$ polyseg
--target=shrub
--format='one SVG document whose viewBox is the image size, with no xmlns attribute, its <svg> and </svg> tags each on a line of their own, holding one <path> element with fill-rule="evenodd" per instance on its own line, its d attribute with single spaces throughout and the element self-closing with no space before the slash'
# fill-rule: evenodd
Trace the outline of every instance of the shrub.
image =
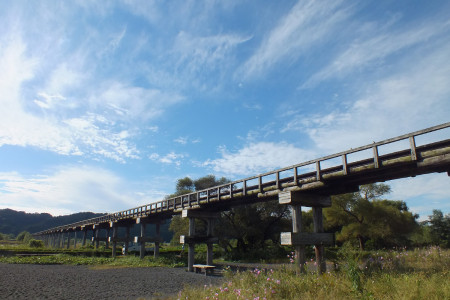
<svg viewBox="0 0 450 300">
<path fill-rule="evenodd" d="M 24 243 L 28 243 L 32 238 L 32 236 L 29 232 L 25 231 L 22 231 L 22 232 L 18 234 L 16 240 Z"/>
<path fill-rule="evenodd" d="M 43 241 L 39 240 L 32 239 L 28 241 L 30 242 L 28 243 L 29 247 L 34 248 L 43 248 L 44 246 L 44 245 Z"/>
</svg>

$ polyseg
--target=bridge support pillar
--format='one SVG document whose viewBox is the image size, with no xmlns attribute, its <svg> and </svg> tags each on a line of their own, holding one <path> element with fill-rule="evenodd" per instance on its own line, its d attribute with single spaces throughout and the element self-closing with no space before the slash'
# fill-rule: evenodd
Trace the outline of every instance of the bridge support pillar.
<svg viewBox="0 0 450 300">
<path fill-rule="evenodd" d="M 99 240 L 100 228 L 95 228 L 94 233 L 95 231 L 95 236 L 93 240 L 94 242 L 95 240 L 95 249 L 98 249 L 99 247 Z"/>
<path fill-rule="evenodd" d="M 69 249 L 70 247 L 71 235 L 69 230 L 67 233 L 67 242 L 66 249 Z"/>
<path fill-rule="evenodd" d="M 82 246 L 83 248 L 86 244 L 87 236 L 87 228 L 83 228 L 82 231 L 83 231 L 82 242 Z"/>
<path fill-rule="evenodd" d="M 155 233 L 157 240 L 155 241 L 154 254 L 154 258 L 158 258 L 159 256 L 160 240 L 159 242 L 160 236 L 160 223 L 156 223 L 158 224 L 155 224 Z"/>
<path fill-rule="evenodd" d="M 73 246 L 75 250 L 77 246 L 77 230 L 75 230 L 74 233 L 74 243 Z"/>
<path fill-rule="evenodd" d="M 305 245 L 314 245 L 316 258 L 317 269 L 319 274 L 326 272 L 326 263 L 324 253 L 324 245 L 334 245 L 334 235 L 331 233 L 323 233 L 323 219 L 322 208 L 331 206 L 331 197 L 326 195 L 301 193 L 289 191 L 283 191 L 279 193 L 279 203 L 291 205 L 292 212 L 292 216 L 293 232 L 281 232 L 281 245 L 291 245 L 295 247 L 296 260 L 299 267 L 300 274 L 305 272 L 305 261 L 306 263 L 304 248 Z M 312 207 L 313 214 L 314 233 L 302 232 L 301 219 L 301 206 Z"/>
<path fill-rule="evenodd" d="M 301 205 L 291 205 L 292 217 L 292 225 L 293 233 L 297 233 L 302 232 L 302 216 Z M 295 262 L 297 266 L 300 273 L 306 273 L 305 263 L 306 263 L 305 249 L 305 245 L 296 245 L 295 248 Z"/>
<path fill-rule="evenodd" d="M 188 243 L 188 272 L 194 272 L 193 264 L 194 266 L 195 246 L 196 243 L 207 243 L 207 255 L 206 264 L 211 265 L 213 264 L 213 244 L 217 243 L 218 239 L 213 236 L 213 232 L 215 221 L 219 216 L 219 213 L 215 212 L 202 211 L 196 210 L 183 210 L 182 215 L 183 218 L 189 218 L 189 236 L 180 236 L 180 242 L 184 244 Z M 202 236 L 196 233 L 195 222 L 196 217 L 205 221 L 207 226 L 206 231 L 206 236 L 204 235 Z"/>
<path fill-rule="evenodd" d="M 153 254 L 155 258 L 159 257 L 159 249 L 161 240 L 160 233 L 160 225 L 165 223 L 165 219 L 160 218 L 156 218 L 144 217 L 142 218 L 140 217 L 136 219 L 136 224 L 141 224 L 141 234 L 139 237 L 135 237 L 135 242 L 140 243 L 141 247 L 141 259 L 145 256 L 146 251 L 145 244 L 148 243 L 154 243 Z M 155 224 L 155 236 L 148 237 L 146 234 L 147 224 Z"/>
<path fill-rule="evenodd" d="M 146 249 L 145 248 L 145 238 L 146 224 L 143 222 L 141 222 L 141 231 L 140 238 L 141 236 L 140 247 L 140 257 L 142 260 L 145 256 Z"/>
<path fill-rule="evenodd" d="M 129 244 L 130 240 L 130 233 L 131 225 L 127 226 L 126 225 L 125 241 L 125 249 L 124 254 L 127 255 L 128 255 Z"/>
<path fill-rule="evenodd" d="M 107 228 L 106 231 L 106 236 L 105 249 L 109 249 L 109 242 L 110 228 Z"/>
<path fill-rule="evenodd" d="M 63 248 L 64 242 L 64 233 L 62 232 L 60 232 L 59 237 L 58 248 Z"/>
<path fill-rule="evenodd" d="M 114 222 L 110 222 L 110 227 L 112 227 L 112 257 L 114 258 L 116 257 L 117 247 L 117 240 L 118 228 L 118 224 Z"/>
<path fill-rule="evenodd" d="M 324 253 L 324 247 L 323 243 L 317 243 L 313 246 L 315 246 L 315 253 L 318 270 L 319 274 L 322 274 L 326 272 L 326 263 Z M 322 207 L 314 207 L 312 208 L 313 212 L 313 219 L 314 233 L 323 233 L 323 220 Z"/>
<path fill-rule="evenodd" d="M 191 241 L 192 242 L 188 243 L 188 270 L 189 272 L 193 272 L 194 271 L 193 264 L 194 266 L 195 248 L 195 243 Z M 189 219 L 189 231 L 188 233 L 190 237 L 193 236 L 191 237 L 195 236 L 195 218 L 191 217 Z"/>
</svg>

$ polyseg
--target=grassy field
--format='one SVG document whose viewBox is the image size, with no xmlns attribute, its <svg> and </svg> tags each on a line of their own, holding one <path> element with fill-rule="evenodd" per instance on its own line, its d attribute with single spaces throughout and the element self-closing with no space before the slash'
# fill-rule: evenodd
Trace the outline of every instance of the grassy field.
<svg viewBox="0 0 450 300">
<path fill-rule="evenodd" d="M 256 300 L 269 299 L 450 299 L 449 269 L 450 265 L 450 250 L 444 250 L 434 247 L 426 249 L 410 251 L 381 251 L 372 253 L 363 257 L 356 252 L 349 251 L 340 253 L 340 263 L 337 270 L 330 271 L 321 276 L 311 273 L 299 276 L 292 270 L 292 265 L 281 270 L 261 269 L 234 274 L 229 272 L 227 280 L 221 287 L 208 286 L 198 289 L 185 289 L 178 295 L 177 299 L 252 299 Z"/>
<path fill-rule="evenodd" d="M 115 258 L 111 258 L 111 249 L 104 249 L 104 247 L 100 247 L 96 250 L 91 247 L 72 249 L 53 249 L 44 247 L 40 248 L 34 248 L 22 243 L 14 241 L 0 241 L 0 263 L 25 264 L 56 264 L 79 265 L 88 265 L 96 268 L 119 267 L 155 267 L 159 266 L 168 267 L 180 267 L 185 265 L 185 261 L 176 255 L 178 249 L 173 249 L 169 246 L 162 250 L 160 257 L 156 259 L 149 255 L 142 259 L 134 255 L 123 256 L 119 255 Z"/>
<path fill-rule="evenodd" d="M 333 263 L 328 263 L 329 271 L 321 276 L 311 272 L 300 276 L 296 274 L 294 265 L 290 262 L 290 257 L 286 258 L 286 264 L 273 269 L 254 269 L 250 271 L 234 273 L 229 270 L 225 271 L 226 280 L 222 286 L 206 286 L 197 289 L 187 288 L 180 292 L 177 299 L 251 299 L 255 300 L 270 299 L 428 299 L 450 299 L 450 250 L 445 250 L 438 247 L 431 247 L 426 249 L 361 252 L 348 249 L 341 249 L 335 253 Z M 181 267 L 186 265 L 186 259 L 174 254 L 180 250 L 168 246 L 158 259 L 148 256 L 141 260 L 136 256 L 119 256 L 114 259 L 109 257 L 111 250 L 100 249 L 101 253 L 109 255 L 79 255 L 78 252 L 89 251 L 95 253 L 100 251 L 92 249 L 71 249 L 67 250 L 35 249 L 19 243 L 1 241 L 0 251 L 13 251 L 15 254 L 33 252 L 33 255 L 0 255 L 0 263 L 53 264 L 88 265 L 93 268 L 150 267 Z M 314 261 L 309 261 L 309 270 L 314 269 Z M 46 253 L 46 255 L 34 255 L 40 252 Z M 204 254 L 200 251 L 199 256 Z"/>
</svg>

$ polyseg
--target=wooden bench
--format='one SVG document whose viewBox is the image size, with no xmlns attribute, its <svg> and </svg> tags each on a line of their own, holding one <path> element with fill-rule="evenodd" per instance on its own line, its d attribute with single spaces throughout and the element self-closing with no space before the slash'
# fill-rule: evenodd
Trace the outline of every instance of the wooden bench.
<svg viewBox="0 0 450 300">
<path fill-rule="evenodd" d="M 210 265 L 194 264 L 193 267 L 196 273 L 200 273 L 204 271 L 206 277 L 207 276 L 213 274 L 215 267 L 215 266 Z"/>
</svg>

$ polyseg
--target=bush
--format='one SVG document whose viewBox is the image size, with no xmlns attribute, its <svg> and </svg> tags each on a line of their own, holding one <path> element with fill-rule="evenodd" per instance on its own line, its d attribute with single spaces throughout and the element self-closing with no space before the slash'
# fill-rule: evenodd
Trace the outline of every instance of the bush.
<svg viewBox="0 0 450 300">
<path fill-rule="evenodd" d="M 17 235 L 17 236 L 16 240 L 24 243 L 28 243 L 32 238 L 32 236 L 29 232 L 25 231 L 22 232 Z"/>
<path fill-rule="evenodd" d="M 44 245 L 43 241 L 39 240 L 32 239 L 28 241 L 30 242 L 28 243 L 29 247 L 34 248 L 43 248 L 44 246 Z"/>
</svg>

